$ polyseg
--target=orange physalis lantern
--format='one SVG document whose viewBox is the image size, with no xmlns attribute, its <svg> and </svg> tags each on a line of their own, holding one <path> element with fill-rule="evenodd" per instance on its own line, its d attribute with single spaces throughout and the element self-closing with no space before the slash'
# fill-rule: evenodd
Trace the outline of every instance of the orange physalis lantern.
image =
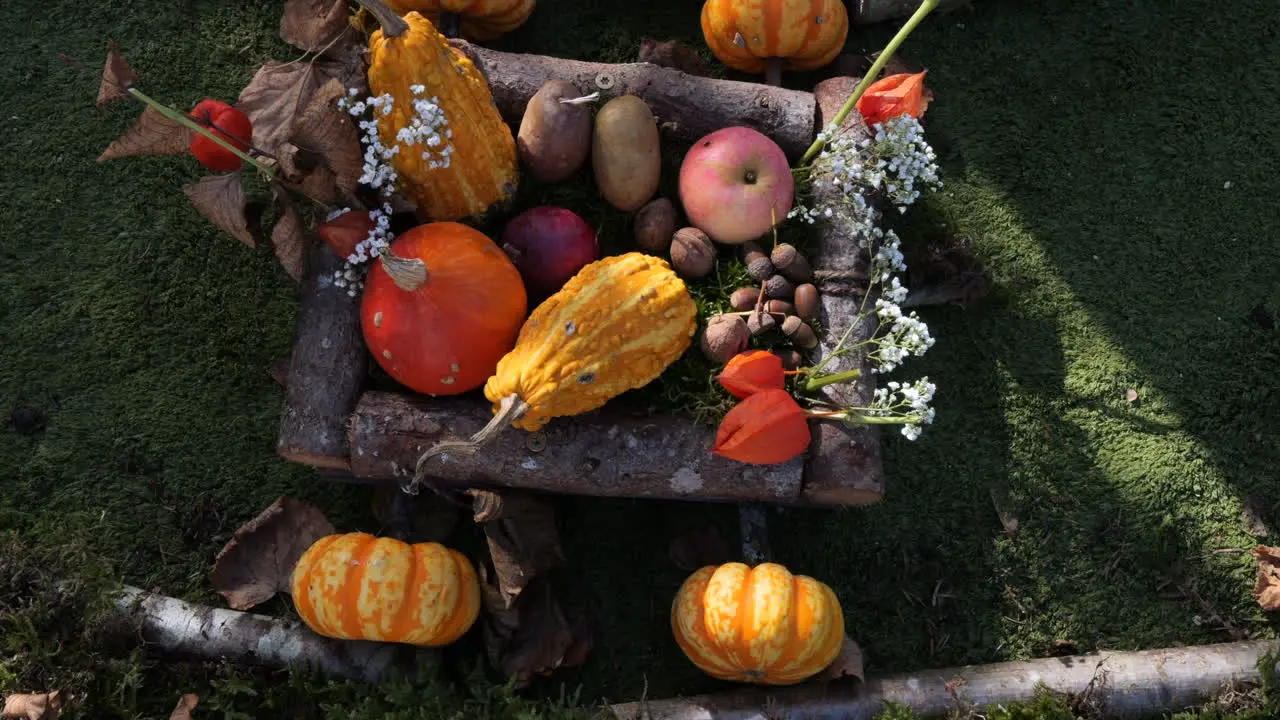
<svg viewBox="0 0 1280 720">
<path fill-rule="evenodd" d="M 904 114 L 918 118 L 924 114 L 930 99 L 925 92 L 923 81 L 927 71 L 914 74 L 901 73 L 887 76 L 871 84 L 857 102 L 856 107 L 868 125 L 873 125 Z"/>
<path fill-rule="evenodd" d="M 783 389 L 785 380 L 782 359 L 773 353 L 760 350 L 749 350 L 737 354 L 727 363 L 716 379 L 728 392 L 738 398 L 745 398 L 764 389 Z"/>
<path fill-rule="evenodd" d="M 772 388 L 753 393 L 727 413 L 719 427 L 712 453 L 740 462 L 758 464 L 774 464 L 788 461 L 805 451 L 810 443 L 811 435 L 807 423 L 807 414 L 786 390 Z"/>
</svg>

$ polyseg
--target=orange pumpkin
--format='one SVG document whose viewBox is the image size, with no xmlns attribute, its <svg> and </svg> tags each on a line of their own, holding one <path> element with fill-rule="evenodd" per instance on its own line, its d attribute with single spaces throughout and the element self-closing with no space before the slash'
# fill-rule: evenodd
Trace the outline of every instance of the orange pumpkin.
<svg viewBox="0 0 1280 720">
<path fill-rule="evenodd" d="M 384 0 L 386 5 L 402 15 L 412 11 L 417 11 L 439 27 L 442 13 L 453 13 L 459 16 L 459 29 L 465 38 L 477 41 L 493 40 L 517 28 L 525 22 L 535 7 L 536 0 Z"/>
<path fill-rule="evenodd" d="M 477 620 L 480 604 L 480 589 L 475 571 L 465 555 L 436 543 L 409 544 L 390 538 L 379 538 L 362 532 L 324 536 L 309 547 L 294 568 L 291 585 L 292 601 L 305 624 L 320 635 L 335 638 L 394 642 L 425 646 L 447 645 L 459 639 Z"/>
<path fill-rule="evenodd" d="M 802 71 L 816 69 L 831 63 L 842 49 L 849 30 L 848 14 L 841 0 L 706 0 L 702 9 L 701 24 L 705 40 L 716 57 L 731 68 L 748 73 L 760 73 L 770 69 L 775 75 L 782 69 Z"/>
<path fill-rule="evenodd" d="M 366 344 L 380 366 L 397 381 L 417 392 L 434 395 L 455 395 L 480 387 L 496 370 L 498 362 L 514 345 L 527 311 L 527 296 L 520 274 L 508 255 L 480 231 L 457 222 L 437 222 L 418 226 L 396 237 L 367 274 L 361 303 L 362 329 Z"/>
<path fill-rule="evenodd" d="M 794 575 L 782 565 L 766 562 L 751 568 L 742 563 L 735 562 L 701 568 L 684 582 L 672 603 L 671 622 L 674 637 L 686 656 L 702 671 L 721 680 L 769 685 L 794 685 L 824 670 L 838 655 L 844 642 L 844 619 L 840 604 L 830 587 L 810 577 Z"/>
</svg>

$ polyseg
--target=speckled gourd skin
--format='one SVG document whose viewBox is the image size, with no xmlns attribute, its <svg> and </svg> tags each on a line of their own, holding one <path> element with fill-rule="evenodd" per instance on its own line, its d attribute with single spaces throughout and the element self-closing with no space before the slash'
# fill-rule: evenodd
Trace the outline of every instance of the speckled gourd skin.
<svg viewBox="0 0 1280 720">
<path fill-rule="evenodd" d="M 291 579 L 291 600 L 306 625 L 325 637 L 405 643 L 420 646 L 439 646 L 453 643 L 467 631 L 479 616 L 480 590 L 475 570 L 464 555 L 436 543 L 407 544 L 401 541 L 357 532 L 324 536 L 311 545 L 297 563 Z"/>
<path fill-rule="evenodd" d="M 538 306 L 524 323 L 513 350 L 503 357 L 483 390 L 497 413 L 502 399 L 515 394 L 530 407 L 512 426 L 531 431 L 541 429 L 552 417 L 576 415 L 596 409 L 623 392 L 644 386 L 656 378 L 688 349 L 697 326 L 696 307 L 685 285 L 664 259 L 637 252 L 600 259 L 584 267 L 559 291 Z"/>
<path fill-rule="evenodd" d="M 525 22 L 535 7 L 535 0 L 385 0 L 387 5 L 402 15 L 416 10 L 434 23 L 438 21 L 441 12 L 453 12 L 461 15 L 460 30 L 463 37 L 478 41 L 492 40 L 517 28 Z"/>
<path fill-rule="evenodd" d="M 789 685 L 799 683 L 823 670 L 837 658 L 845 640 L 843 612 L 832 588 L 810 577 L 793 575 L 782 565 L 767 562 L 751 568 L 741 562 L 701 568 L 684 581 L 672 604 L 671 621 L 673 634 L 684 653 L 699 669 L 720 680 L 767 685 Z"/>
<path fill-rule="evenodd" d="M 453 153 L 448 167 L 430 168 L 419 146 L 405 146 L 390 159 L 404 191 L 417 203 L 420 213 L 429 221 L 448 221 L 481 216 L 494 205 L 509 201 L 518 187 L 518 163 L 514 134 L 498 113 L 485 78 L 465 55 L 449 46 L 445 37 L 422 15 L 412 11 L 403 16 L 410 28 L 399 36 L 386 37 L 382 28 L 371 33 L 368 81 L 373 95 L 391 94 L 393 101 L 390 114 L 377 113 L 379 137 L 386 148 L 397 144 L 397 133 L 414 119 L 412 84 L 425 85 L 424 98 L 438 97 L 452 134 Z"/>
<path fill-rule="evenodd" d="M 743 72 L 760 73 L 765 70 L 765 59 L 771 57 L 784 58 L 783 68 L 800 71 L 816 69 L 831 63 L 843 48 L 848 32 L 848 14 L 841 0 L 814 0 L 798 3 L 793 0 L 707 0 L 702 9 L 701 24 L 705 40 L 715 56 L 730 67 Z M 735 36 L 740 33 L 745 47 L 734 44 Z"/>
</svg>

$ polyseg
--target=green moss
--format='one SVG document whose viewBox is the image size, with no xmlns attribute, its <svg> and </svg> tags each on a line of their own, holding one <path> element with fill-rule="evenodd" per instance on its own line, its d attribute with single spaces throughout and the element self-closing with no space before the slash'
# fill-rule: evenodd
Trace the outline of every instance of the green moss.
<svg viewBox="0 0 1280 720">
<path fill-rule="evenodd" d="M 1237 2 L 1229 14 L 1206 0 L 1170 4 L 1090 2 L 983 3 L 926 21 L 902 52 L 927 67 L 936 98 L 925 120 L 948 186 L 911 213 L 901 233 L 908 247 L 968 238 L 993 278 L 993 295 L 970 307 L 923 310 L 938 343 L 927 356 L 902 368 L 902 377 L 928 374 L 938 385 L 937 420 L 915 444 L 885 431 L 887 499 L 871 508 L 780 511 L 769 515 L 778 559 L 835 586 L 873 673 L 1038 656 L 1065 640 L 1081 649 L 1153 647 L 1227 639 L 1203 607 L 1260 637 L 1275 637 L 1275 624 L 1251 598 L 1253 538 L 1239 518 L 1247 502 L 1275 532 L 1278 406 L 1271 379 L 1280 358 L 1274 315 L 1280 312 L 1280 257 L 1272 246 L 1277 136 L 1272 4 L 1264 0 Z M 281 3 L 141 0 L 121 7 L 57 1 L 0 3 L 2 25 L 21 29 L 0 50 L 6 133 L 0 255 L 0 399 L 42 410 L 46 427 L 32 437 L 0 428 L 0 522 L 31 548 L 91 547 L 114 579 L 220 605 L 207 580 L 210 562 L 233 530 L 284 492 L 318 504 L 342 529 L 378 531 L 365 489 L 327 483 L 274 455 L 281 393 L 266 368 L 290 347 L 298 293 L 266 247 L 251 250 L 221 235 L 188 206 L 179 188 L 202 174 L 190 157 L 93 161 L 139 111 L 131 106 L 92 107 L 105 40 L 115 38 L 152 95 L 184 107 L 207 95 L 232 99 L 261 62 L 299 55 L 276 38 Z M 669 637 L 668 604 L 684 575 L 666 559 L 671 536 L 707 522 L 735 528 L 733 506 L 564 497 L 561 501 L 571 602 L 598 624 L 591 661 L 534 687 L 533 697 L 581 686 L 583 704 L 722 689 L 690 665 Z M 398 708 L 377 689 L 286 679 L 284 674 L 196 665 L 125 650 L 118 666 L 104 650 L 53 655 L 57 644 L 33 645 L 29 631 L 4 630 L 4 653 L 35 657 L 40 667 L 102 678 L 100 717 L 164 716 L 182 691 L 202 692 L 202 705 L 254 714 L 264 701 L 313 693 L 334 705 Z M 504 48 L 602 60 L 630 58 L 641 36 L 677 37 L 698 45 L 697 2 L 563 2 L 499 44 Z M 691 356 L 644 400 L 714 416 L 712 369 Z M 626 219 L 601 206 L 584 183 L 544 191 L 625 241 Z M 706 314 L 741 275 L 690 285 Z M 849 50 L 873 52 L 894 28 L 854 30 Z M 992 507 L 992 490 L 1020 524 L 1016 535 L 1005 534 Z M 7 666 L 3 690 L 58 677 L 24 676 Z M 84 62 L 83 74 L 57 58 L 59 52 Z M 460 649 L 459 667 L 480 656 Z M 288 613 L 283 599 L 264 610 Z"/>
</svg>

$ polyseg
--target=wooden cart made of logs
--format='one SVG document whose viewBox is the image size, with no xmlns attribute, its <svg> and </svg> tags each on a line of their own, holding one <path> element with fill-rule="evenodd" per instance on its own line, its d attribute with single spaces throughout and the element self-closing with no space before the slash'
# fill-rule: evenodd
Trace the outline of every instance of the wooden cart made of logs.
<svg viewBox="0 0 1280 720">
<path fill-rule="evenodd" d="M 443 487 L 501 487 L 582 495 L 804 505 L 864 505 L 880 501 L 884 488 L 878 430 L 870 426 L 850 428 L 835 422 L 812 423 L 812 445 L 803 457 L 780 465 L 747 465 L 712 455 L 715 427 L 676 416 L 656 416 L 626 407 L 625 396 L 588 415 L 556 418 L 538 434 L 509 430 L 482 452 L 436 464 L 432 480 Z M 343 260 L 321 243 L 313 242 L 309 251 L 279 433 L 278 452 L 285 458 L 373 483 L 408 481 L 422 452 L 437 442 L 467 439 L 491 418 L 491 405 L 479 392 L 447 399 L 366 389 L 368 359 L 359 324 L 359 300 L 331 282 Z M 711 131 L 734 125 L 753 127 L 774 139 L 793 161 L 802 154 L 852 91 L 856 80 L 842 77 L 826 80 L 809 93 L 753 83 L 698 77 L 648 63 L 602 64 L 496 51 L 454 40 L 488 79 L 500 113 L 510 124 L 518 124 L 530 97 L 550 78 L 566 79 L 585 93 L 600 92 L 601 102 L 620 94 L 636 94 L 652 108 L 665 139 L 689 144 Z M 816 363 L 829 352 L 856 316 L 866 285 L 866 259 L 847 229 L 820 225 L 813 270 L 821 295 L 823 337 L 808 359 Z M 871 373 L 864 371 L 861 382 L 824 387 L 828 400 L 839 405 L 866 405 L 872 390 Z M 859 356 L 833 359 L 826 371 L 847 371 L 862 364 Z M 873 333 L 873 323 L 860 332 Z"/>
</svg>

